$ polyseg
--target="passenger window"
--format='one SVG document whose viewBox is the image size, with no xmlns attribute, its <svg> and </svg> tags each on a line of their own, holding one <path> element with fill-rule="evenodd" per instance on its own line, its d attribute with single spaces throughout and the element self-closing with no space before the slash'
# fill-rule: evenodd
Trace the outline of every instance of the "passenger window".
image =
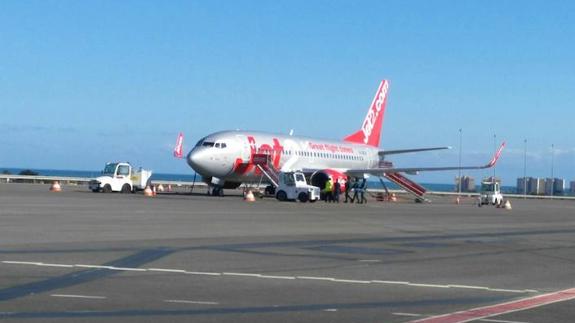
<svg viewBox="0 0 575 323">
<path fill-rule="evenodd" d="M 221 143 L 221 148 L 226 148 L 227 147 L 226 143 Z"/>
</svg>

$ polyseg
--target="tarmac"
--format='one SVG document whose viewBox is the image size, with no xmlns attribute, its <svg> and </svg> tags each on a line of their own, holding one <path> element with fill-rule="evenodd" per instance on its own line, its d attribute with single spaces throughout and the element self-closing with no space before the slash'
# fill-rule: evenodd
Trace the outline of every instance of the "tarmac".
<svg viewBox="0 0 575 323">
<path fill-rule="evenodd" d="M 512 210 L 476 206 L 475 199 L 469 197 L 456 206 L 452 197 L 432 197 L 433 203 L 379 202 L 372 199 L 365 205 L 349 204 L 279 202 L 268 197 L 245 203 L 237 190 L 224 197 L 207 197 L 202 192 L 162 194 L 152 198 L 137 194 L 115 194 L 92 193 L 84 186 L 64 186 L 62 193 L 49 192 L 47 184 L 0 184 L 0 320 L 35 322 L 190 322 L 504 322 L 573 322 L 575 300 L 575 201 L 512 199 Z"/>
</svg>

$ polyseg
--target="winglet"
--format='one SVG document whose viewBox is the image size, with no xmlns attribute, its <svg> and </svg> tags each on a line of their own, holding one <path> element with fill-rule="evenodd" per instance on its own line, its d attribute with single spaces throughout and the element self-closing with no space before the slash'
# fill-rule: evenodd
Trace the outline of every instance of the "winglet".
<svg viewBox="0 0 575 323">
<path fill-rule="evenodd" d="M 180 132 L 175 146 L 173 152 L 173 156 L 176 158 L 183 158 L 183 133 Z"/>
<path fill-rule="evenodd" d="M 487 166 L 487 168 L 495 166 L 495 165 L 499 158 L 504 148 L 506 143 L 504 142 L 503 142 L 495 154 L 492 159 Z"/>
</svg>

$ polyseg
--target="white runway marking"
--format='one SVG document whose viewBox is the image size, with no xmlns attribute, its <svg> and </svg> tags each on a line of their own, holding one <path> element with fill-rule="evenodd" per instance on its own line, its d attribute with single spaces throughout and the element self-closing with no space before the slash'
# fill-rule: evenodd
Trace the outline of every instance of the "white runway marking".
<svg viewBox="0 0 575 323">
<path fill-rule="evenodd" d="M 326 277 L 320 277 L 302 276 L 297 276 L 297 279 L 312 280 L 332 281 L 334 280 L 334 278 Z"/>
<path fill-rule="evenodd" d="M 106 299 L 106 297 L 102 296 L 98 296 L 80 295 L 62 294 L 51 294 L 50 296 L 54 297 L 73 298 L 93 299 Z"/>
<path fill-rule="evenodd" d="M 254 277 L 258 278 L 262 276 L 259 274 L 241 273 L 228 272 L 224 272 L 223 275 L 230 276 L 237 276 L 250 277 Z"/>
<path fill-rule="evenodd" d="M 196 275 L 200 275 L 217 276 L 221 276 L 222 274 L 223 273 L 207 272 L 201 272 L 189 271 L 185 271 L 186 274 Z"/>
<path fill-rule="evenodd" d="M 362 284 L 404 285 L 405 286 L 427 288 L 437 288 L 446 289 L 450 288 L 459 289 L 469 289 L 489 291 L 493 292 L 512 293 L 539 293 L 539 291 L 531 289 L 510 289 L 494 288 L 482 286 L 478 286 L 454 284 L 440 285 L 442 284 L 419 283 L 404 281 L 374 280 L 363 280 L 345 279 L 329 277 L 301 276 L 261 275 L 263 274 L 249 273 L 227 272 L 220 273 L 218 272 L 207 272 L 189 271 L 181 269 L 159 268 L 143 268 L 121 267 L 106 266 L 77 264 L 73 265 L 22 261 L 2 261 L 3 264 L 27 265 L 32 266 L 42 266 L 61 267 L 68 268 L 73 267 L 84 268 L 105 269 L 121 271 L 152 272 L 162 272 L 178 274 L 214 276 L 225 276 L 250 277 L 264 279 L 291 280 L 314 280 L 339 283 Z"/>
<path fill-rule="evenodd" d="M 324 312 L 336 312 L 339 310 L 335 309 L 325 309 Z"/>
<path fill-rule="evenodd" d="M 273 279 L 277 279 L 292 280 L 297 279 L 293 276 L 281 276 L 263 275 L 258 276 L 261 278 Z"/>
<path fill-rule="evenodd" d="M 181 300 L 164 300 L 164 302 L 171 303 L 178 303 L 189 304 L 208 305 L 219 305 L 219 303 L 218 302 L 202 301 Z"/>
<path fill-rule="evenodd" d="M 16 261 L 2 261 L 2 263 L 9 264 L 13 264 L 30 265 L 38 265 L 42 263 L 38 262 L 34 262 Z"/>
<path fill-rule="evenodd" d="M 175 269 L 171 269 L 153 268 L 149 268 L 148 271 L 166 272 L 173 273 L 186 273 L 186 271 L 185 270 Z"/>
<path fill-rule="evenodd" d="M 361 284 L 369 284 L 372 282 L 370 281 L 354 280 L 338 279 L 334 279 L 331 281 L 336 282 L 350 283 Z"/>
<path fill-rule="evenodd" d="M 147 271 L 147 269 L 139 268 L 120 267 L 110 267 L 108 268 L 112 270 L 125 271 L 136 271 L 140 272 Z"/>
<path fill-rule="evenodd" d="M 377 263 L 382 261 L 380 260 L 374 260 L 370 259 L 366 259 L 364 260 L 359 260 L 359 262 L 372 263 Z"/>
<path fill-rule="evenodd" d="M 113 267 L 109 266 L 91 265 L 75 264 L 74 267 L 83 268 L 100 269 L 110 269 Z"/>
<path fill-rule="evenodd" d="M 75 267 L 72 265 L 58 264 L 44 263 L 40 263 L 36 265 L 40 266 L 55 267 L 71 268 Z"/>
</svg>

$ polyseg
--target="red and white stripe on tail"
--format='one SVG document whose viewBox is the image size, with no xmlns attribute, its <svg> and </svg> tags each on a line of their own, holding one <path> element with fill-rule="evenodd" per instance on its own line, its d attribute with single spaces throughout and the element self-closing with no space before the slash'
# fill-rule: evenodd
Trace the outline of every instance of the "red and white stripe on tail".
<svg viewBox="0 0 575 323">
<path fill-rule="evenodd" d="M 383 80 L 380 84 L 375 96 L 370 106 L 360 130 L 344 138 L 344 141 L 369 145 L 375 147 L 379 147 L 382 126 L 387 99 L 387 95 L 389 87 L 389 80 Z"/>
<path fill-rule="evenodd" d="M 183 158 L 183 133 L 179 133 L 176 144 L 174 148 L 173 153 L 174 157 L 179 158 Z"/>
</svg>

